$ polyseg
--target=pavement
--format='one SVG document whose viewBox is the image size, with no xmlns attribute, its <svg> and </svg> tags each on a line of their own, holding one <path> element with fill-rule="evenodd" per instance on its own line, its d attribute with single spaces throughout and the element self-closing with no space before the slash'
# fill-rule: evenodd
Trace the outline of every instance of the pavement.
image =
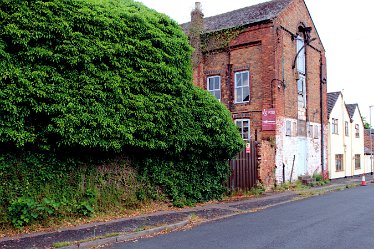
<svg viewBox="0 0 374 249">
<path fill-rule="evenodd" d="M 51 232 L 22 235 L 15 237 L 7 237 L 0 239 L 0 248 L 54 248 L 59 243 L 59 248 L 90 248 L 113 243 L 124 241 L 134 240 L 139 238 L 180 229 L 192 224 L 216 220 L 240 214 L 258 211 L 265 208 L 282 204 L 300 199 L 335 191 L 342 190 L 348 187 L 358 186 L 361 182 L 361 177 L 354 177 L 334 180 L 329 184 L 304 190 L 280 192 L 272 192 L 266 193 L 260 196 L 243 200 L 228 202 L 221 202 L 195 207 L 183 209 L 176 211 L 164 211 L 135 217 L 119 219 L 106 222 L 92 223 L 72 228 L 61 229 Z M 369 175 L 367 178 L 368 185 L 371 178 Z"/>
</svg>

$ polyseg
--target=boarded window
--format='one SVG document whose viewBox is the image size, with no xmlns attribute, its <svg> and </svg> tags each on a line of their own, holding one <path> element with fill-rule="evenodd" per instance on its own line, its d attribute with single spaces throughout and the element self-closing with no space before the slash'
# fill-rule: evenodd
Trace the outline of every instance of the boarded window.
<svg viewBox="0 0 374 249">
<path fill-rule="evenodd" d="M 319 137 L 320 130 L 318 125 L 315 125 L 314 128 L 314 138 L 316 139 L 320 138 Z"/>
<path fill-rule="evenodd" d="M 291 121 L 286 121 L 286 136 L 291 136 L 292 135 L 291 130 L 292 132 Z"/>
</svg>

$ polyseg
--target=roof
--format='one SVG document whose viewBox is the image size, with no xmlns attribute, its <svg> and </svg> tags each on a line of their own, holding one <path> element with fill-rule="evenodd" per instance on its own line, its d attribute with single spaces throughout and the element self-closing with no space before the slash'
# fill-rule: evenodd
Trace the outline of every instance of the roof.
<svg viewBox="0 0 374 249">
<path fill-rule="evenodd" d="M 338 98 L 341 94 L 340 90 L 339 92 L 335 92 L 327 93 L 327 105 L 328 113 L 328 117 L 330 117 L 330 114 L 332 111 Z"/>
<path fill-rule="evenodd" d="M 271 20 L 278 16 L 280 12 L 288 6 L 293 0 L 274 0 L 243 8 L 211 17 L 204 18 L 204 32 L 208 33 L 210 32 L 248 25 L 265 21 Z M 187 33 L 189 29 L 190 23 L 181 24 L 183 30 Z"/>
<path fill-rule="evenodd" d="M 346 104 L 346 107 L 349 114 L 350 119 L 352 120 L 353 118 L 353 116 L 357 107 L 358 107 L 358 104 Z"/>
</svg>

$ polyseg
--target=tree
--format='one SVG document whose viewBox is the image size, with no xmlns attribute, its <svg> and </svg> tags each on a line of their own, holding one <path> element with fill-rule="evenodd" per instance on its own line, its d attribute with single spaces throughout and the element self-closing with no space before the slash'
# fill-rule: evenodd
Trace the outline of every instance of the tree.
<svg viewBox="0 0 374 249">
<path fill-rule="evenodd" d="M 189 179 L 194 188 L 203 184 L 205 188 L 196 188 L 199 193 L 188 197 L 199 200 L 219 196 L 225 189 L 217 187 L 228 175 L 228 168 L 222 166 L 242 148 L 243 143 L 227 109 L 206 92 L 192 85 L 191 50 L 188 40 L 177 23 L 167 17 L 131 0 L 16 0 L 2 0 L 0 4 L 0 106 L 0 142 L 3 147 L 59 153 L 63 151 L 76 151 L 114 153 L 125 153 L 135 155 L 135 159 L 158 158 L 156 165 L 138 164 L 144 175 L 151 176 L 147 167 L 165 169 L 165 165 L 177 161 L 180 167 L 168 169 L 184 177 L 172 179 L 168 176 L 162 177 L 155 171 L 150 179 L 155 183 L 168 187 L 167 182 L 188 178 L 187 174 L 204 170 L 204 174 L 195 173 L 197 179 Z M 180 188 L 169 192 L 173 197 L 185 197 L 184 184 L 175 184 Z M 217 177 L 211 185 L 203 180 L 213 175 Z M 220 190 L 213 196 L 207 192 L 212 187 Z M 205 162 L 207 168 L 200 169 L 200 162 Z"/>
<path fill-rule="evenodd" d="M 364 126 L 364 129 L 370 129 L 371 128 L 370 123 L 367 122 L 366 117 L 362 117 L 363 122 Z"/>
</svg>

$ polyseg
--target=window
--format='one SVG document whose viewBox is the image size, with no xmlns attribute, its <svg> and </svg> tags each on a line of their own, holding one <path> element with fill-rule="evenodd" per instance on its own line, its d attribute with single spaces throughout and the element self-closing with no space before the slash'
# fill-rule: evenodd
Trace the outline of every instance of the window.
<svg viewBox="0 0 374 249">
<path fill-rule="evenodd" d="M 336 119 L 332 118 L 332 122 L 331 126 L 332 134 L 338 134 L 338 119 Z"/>
<path fill-rule="evenodd" d="M 298 84 L 298 100 L 301 105 L 305 108 L 306 106 L 306 93 L 305 76 L 303 75 L 299 75 Z"/>
<path fill-rule="evenodd" d="M 314 138 L 317 139 L 319 138 L 319 127 L 320 126 L 316 125 L 314 127 Z"/>
<path fill-rule="evenodd" d="M 286 136 L 291 136 L 292 135 L 291 132 L 291 127 L 292 129 L 291 125 L 291 121 L 286 121 Z"/>
<path fill-rule="evenodd" d="M 292 129 L 292 136 L 297 136 L 297 123 L 295 122 L 293 122 Z"/>
<path fill-rule="evenodd" d="M 220 101 L 221 99 L 221 77 L 219 76 L 212 76 L 207 78 L 207 90 L 213 95 Z"/>
<path fill-rule="evenodd" d="M 349 124 L 346 120 L 345 123 L 345 136 L 349 136 Z"/>
<path fill-rule="evenodd" d="M 339 171 L 343 171 L 344 167 L 343 166 L 343 155 L 341 154 L 336 154 L 335 157 L 335 164 L 337 173 Z"/>
<path fill-rule="evenodd" d="M 304 40 L 301 36 L 297 36 L 296 41 L 296 46 L 298 55 L 297 56 L 297 68 L 298 72 L 305 75 L 305 46 Z"/>
<path fill-rule="evenodd" d="M 249 85 L 249 71 L 242 71 L 244 72 L 239 72 L 235 73 L 235 103 L 239 103 L 248 102 L 250 98 Z"/>
<path fill-rule="evenodd" d="M 296 51 L 297 55 L 296 64 L 298 75 L 297 85 L 298 91 L 298 97 L 299 107 L 306 108 L 306 82 L 305 78 L 306 74 L 306 62 L 305 57 L 306 59 L 305 52 L 305 43 L 303 37 L 297 35 L 296 40 Z"/>
<path fill-rule="evenodd" d="M 355 169 L 358 170 L 356 169 L 361 169 L 361 155 L 359 154 L 355 154 L 354 161 L 355 159 Z"/>
<path fill-rule="evenodd" d="M 250 137 L 250 120 L 248 119 L 238 119 L 234 121 L 239 128 L 239 131 L 242 137 L 245 141 L 249 141 Z"/>
<path fill-rule="evenodd" d="M 355 126 L 355 137 L 358 138 L 360 137 L 360 131 L 359 126 L 357 123 Z"/>
<path fill-rule="evenodd" d="M 313 125 L 309 125 L 308 133 L 308 137 L 311 137 L 312 139 L 313 135 Z"/>
</svg>

